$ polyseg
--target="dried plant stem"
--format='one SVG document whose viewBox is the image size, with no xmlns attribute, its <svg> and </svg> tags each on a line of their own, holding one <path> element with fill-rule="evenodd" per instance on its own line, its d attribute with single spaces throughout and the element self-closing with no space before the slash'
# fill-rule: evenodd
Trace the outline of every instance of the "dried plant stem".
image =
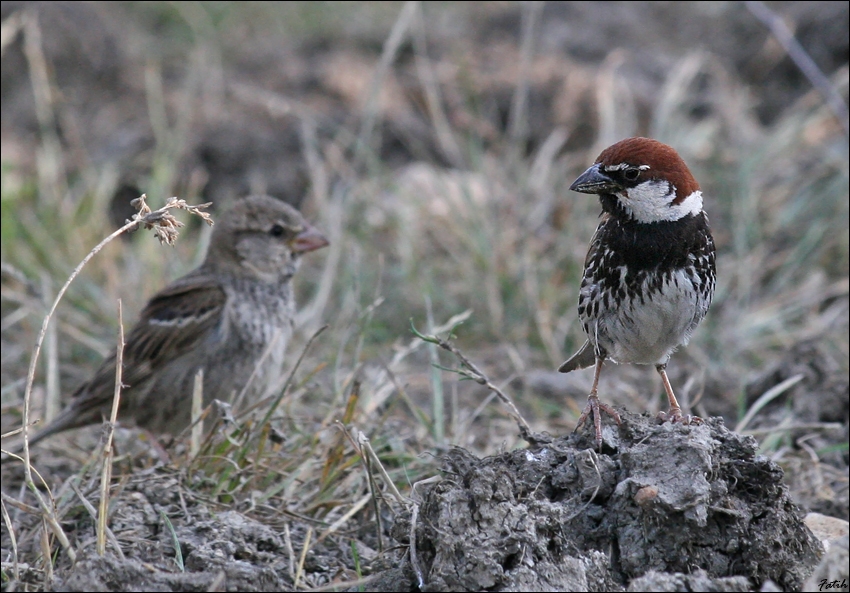
<svg viewBox="0 0 850 593">
<path fill-rule="evenodd" d="M 97 525 L 98 519 L 98 512 L 91 503 L 84 496 L 77 485 L 72 481 L 67 483 L 86 509 L 93 522 Z M 116 554 L 122 561 L 126 558 L 115 535 L 107 525 L 105 528 L 105 533 Z"/>
<path fill-rule="evenodd" d="M 133 202 L 139 209 L 139 214 L 134 215 L 133 219 L 101 241 L 75 268 L 57 294 L 44 320 L 34 348 L 28 371 L 24 397 L 22 425 L 23 445 L 24 481 L 35 497 L 44 515 L 44 521 L 57 538 L 73 563 L 76 559 L 76 555 L 58 521 L 52 507 L 39 491 L 33 479 L 29 447 L 30 405 L 35 373 L 39 355 L 47 333 L 48 326 L 59 303 L 72 282 L 79 274 L 84 266 L 111 241 L 122 234 L 142 226 L 155 229 L 155 234 L 161 241 L 172 245 L 177 235 L 177 230 L 182 224 L 166 211 L 175 208 L 184 209 L 203 218 L 209 224 L 213 224 L 208 214 L 201 211 L 209 205 L 190 206 L 183 200 L 172 198 L 160 209 L 153 211 L 144 203 L 147 196 L 143 195 Z"/>
<path fill-rule="evenodd" d="M 820 93 L 843 127 L 846 135 L 850 135 L 850 111 L 841 94 L 802 46 L 780 16 L 759 0 L 749 0 L 744 3 L 751 13 L 768 28 L 792 60 L 817 91 Z"/>
<path fill-rule="evenodd" d="M 330 526 L 317 538 L 316 543 L 317 545 L 327 537 L 336 532 L 356 514 L 366 506 L 373 498 L 373 494 L 371 492 L 362 497 L 356 502 L 352 506 L 345 514 L 338 519 Z"/>
<path fill-rule="evenodd" d="M 335 592 L 338 591 L 350 591 L 354 590 L 363 591 L 363 586 L 377 579 L 379 576 L 377 573 L 372 575 L 349 581 L 333 581 L 325 585 L 318 587 L 313 587 L 308 590 L 312 593 L 317 593 L 327 591 Z"/>
<path fill-rule="evenodd" d="M 45 345 L 45 389 L 46 393 L 45 397 L 44 418 L 45 422 L 49 422 L 55 418 L 61 408 L 60 397 L 58 350 L 57 324 L 53 324 L 48 327 Z M 44 297 L 45 305 L 51 292 L 51 284 L 49 275 L 44 271 L 41 280 L 41 287 Z"/>
<path fill-rule="evenodd" d="M 267 411 L 260 425 L 261 426 L 269 422 L 273 414 L 287 393 L 297 370 L 316 338 L 330 326 L 326 324 L 321 327 L 313 334 L 305 345 L 291 372 L 288 376 L 285 383 L 281 389 L 279 394 Z"/>
<path fill-rule="evenodd" d="M 383 524 L 380 509 L 380 500 L 377 487 L 372 469 L 371 458 L 361 456 L 362 461 L 363 459 L 367 477 L 367 481 L 369 488 L 369 497 L 372 503 L 373 511 L 375 519 L 375 533 L 378 544 L 378 551 L 381 555 L 384 551 Z"/>
<path fill-rule="evenodd" d="M 384 385 L 384 387 L 377 389 L 365 412 L 370 413 L 382 405 L 393 392 L 393 386 L 401 393 L 403 390 L 398 389 L 398 382 L 390 378 L 390 374 L 399 366 L 401 362 L 418 349 L 428 344 L 415 337 L 408 344 L 397 349 L 391 360 L 385 364 L 386 368 L 379 374 L 375 381 L 375 385 Z M 472 315 L 472 310 L 468 309 L 463 312 L 453 316 L 444 323 L 430 330 L 435 335 L 449 330 L 466 321 Z M 431 430 L 431 420 L 411 402 L 409 405 L 421 422 Z"/>
<path fill-rule="evenodd" d="M 8 532 L 10 540 L 10 545 L 12 549 L 12 557 L 13 577 L 16 582 L 20 580 L 17 543 L 14 529 L 4 501 L 0 499 L 0 510 L 2 510 L 2 516 Z"/>
<path fill-rule="evenodd" d="M 67 193 L 67 184 L 61 144 L 57 132 L 53 90 L 51 85 L 50 70 L 42 45 L 42 33 L 36 10 L 30 10 L 23 13 L 24 51 L 28 64 L 33 93 L 33 104 L 41 135 L 41 149 L 39 173 L 39 184 L 44 196 L 48 196 L 53 202 L 61 204 Z"/>
<path fill-rule="evenodd" d="M 538 0 L 534 0 L 523 4 L 522 25 L 522 32 L 519 61 L 519 79 L 512 99 L 509 117 L 509 125 L 508 136 L 519 145 L 524 141 L 527 135 L 527 108 L 529 89 L 529 74 L 534 51 L 534 43 L 537 31 L 537 25 L 542 12 L 544 3 Z"/>
<path fill-rule="evenodd" d="M 2 22 L 2 26 L 0 26 L 0 56 L 4 55 L 7 48 L 17 37 L 24 25 L 23 11 L 19 10 L 6 17 Z"/>
<path fill-rule="evenodd" d="M 113 438 L 120 402 L 120 396 L 122 384 L 123 356 L 124 346 L 123 313 L 122 302 L 118 299 L 118 324 L 119 332 L 116 353 L 116 365 L 113 403 L 105 437 L 101 476 L 101 492 L 97 523 L 97 552 L 101 557 L 105 554 L 109 501 L 109 492 L 111 481 L 113 453 Z"/>
<path fill-rule="evenodd" d="M 349 432 L 343 425 L 342 428 L 356 450 L 364 458 L 369 457 L 372 461 L 379 471 L 390 493 L 397 502 L 402 505 L 408 504 L 405 499 L 398 490 L 371 445 L 369 440 L 362 431 L 352 428 Z"/>
<path fill-rule="evenodd" d="M 353 426 L 350 432 L 342 422 L 336 422 L 359 455 L 365 469 L 370 492 L 366 497 L 367 503 L 370 499 L 373 503 L 379 552 L 383 552 L 383 528 L 380 514 L 378 493 L 372 468 L 376 467 L 379 471 L 388 491 L 398 503 L 405 507 L 409 507 L 409 502 L 402 497 L 371 445 L 366 435 Z M 359 503 L 346 514 L 347 519 L 363 506 Z M 335 523 L 331 528 L 337 528 Z M 322 536 L 328 535 L 330 530 Z"/>
<path fill-rule="evenodd" d="M 389 35 L 384 43 L 381 58 L 377 67 L 368 91 L 361 127 L 358 134 L 355 156 L 355 162 L 362 163 L 368 155 L 372 137 L 379 110 L 379 95 L 386 75 L 394 61 L 417 12 L 418 1 L 410 0 L 403 7 Z"/>
<path fill-rule="evenodd" d="M 302 576 L 307 553 L 309 550 L 313 532 L 313 527 L 309 527 L 306 534 L 296 573 L 293 585 L 293 589 L 299 589 L 299 582 Z"/>
<path fill-rule="evenodd" d="M 53 558 L 51 554 L 51 550 L 48 533 L 48 518 L 42 514 L 42 527 L 39 538 L 40 547 L 43 558 L 44 590 L 48 590 L 49 586 L 53 579 Z"/>
<path fill-rule="evenodd" d="M 463 168 L 465 164 L 462 152 L 453 132 L 447 116 L 442 104 L 439 82 L 427 53 L 427 43 L 422 6 L 416 6 L 416 17 L 413 24 L 412 34 L 418 77 L 424 90 L 428 109 L 438 142 L 443 153 L 455 168 Z"/>
<path fill-rule="evenodd" d="M 285 549 L 286 549 L 288 557 L 288 570 L 290 578 L 295 579 L 295 567 L 294 550 L 292 546 L 290 526 L 288 521 L 284 523 L 283 537 Z"/>
<path fill-rule="evenodd" d="M 509 396 L 489 380 L 486 374 L 470 361 L 452 344 L 436 335 L 425 335 L 420 333 L 411 322 L 411 328 L 415 335 L 423 341 L 435 344 L 441 348 L 450 352 L 458 358 L 461 363 L 460 369 L 449 369 L 488 388 L 507 406 L 509 414 L 516 421 L 522 438 L 531 444 L 540 441 L 542 437 L 532 432 L 527 422 L 523 417 Z"/>
<path fill-rule="evenodd" d="M 796 374 L 768 390 L 757 399 L 750 408 L 745 416 L 738 423 L 735 428 L 735 432 L 743 432 L 750 422 L 761 409 L 771 401 L 801 381 L 806 377 L 802 374 Z"/>
<path fill-rule="evenodd" d="M 191 458 L 195 458 L 200 450 L 200 446 L 204 431 L 204 422 L 201 416 L 203 405 L 203 379 L 204 373 L 203 368 L 199 368 L 195 375 L 194 379 L 192 400 L 191 417 L 192 424 L 190 440 L 190 454 Z"/>
<path fill-rule="evenodd" d="M 769 435 L 780 432 L 825 431 L 835 431 L 837 434 L 842 428 L 842 424 L 838 422 L 813 422 L 809 423 L 800 423 L 780 424 L 780 425 L 756 429 L 746 429 L 741 433 L 753 436 Z"/>
<path fill-rule="evenodd" d="M 438 350 L 434 343 L 427 343 L 431 365 L 432 411 L 432 423 L 433 435 L 435 442 L 439 445 L 443 445 L 445 440 L 445 414 L 444 395 L 442 381 L 442 371 L 440 365 Z M 427 320 L 429 331 L 434 332 L 434 320 L 430 298 L 426 295 L 425 299 Z"/>
<path fill-rule="evenodd" d="M 419 504 L 414 503 L 411 510 L 409 540 L 410 563 L 417 577 L 418 585 L 420 590 L 424 588 L 425 583 L 421 567 L 419 563 L 416 542 L 416 529 L 418 520 L 419 508 Z"/>
</svg>

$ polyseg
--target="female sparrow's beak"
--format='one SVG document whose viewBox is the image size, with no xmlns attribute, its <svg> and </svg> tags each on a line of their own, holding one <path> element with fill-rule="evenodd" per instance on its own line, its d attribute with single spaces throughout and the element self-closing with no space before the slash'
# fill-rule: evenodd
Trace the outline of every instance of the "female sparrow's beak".
<svg viewBox="0 0 850 593">
<path fill-rule="evenodd" d="M 305 224 L 304 230 L 294 237 L 291 244 L 292 250 L 296 253 L 303 253 L 312 251 L 323 247 L 329 245 L 329 242 L 323 234 L 309 224 Z"/>
</svg>

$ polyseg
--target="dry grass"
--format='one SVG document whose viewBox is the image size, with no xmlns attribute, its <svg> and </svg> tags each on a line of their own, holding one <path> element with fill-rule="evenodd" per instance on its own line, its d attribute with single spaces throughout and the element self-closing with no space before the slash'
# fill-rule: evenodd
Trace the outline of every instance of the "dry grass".
<svg viewBox="0 0 850 593">
<path fill-rule="evenodd" d="M 688 400 L 703 396 L 696 410 L 734 410 L 731 419 L 748 425 L 758 408 L 748 410 L 743 387 L 794 344 L 814 338 L 848 373 L 848 140 L 830 108 L 811 90 L 767 127 L 757 120 L 744 83 L 704 53 L 684 54 L 672 67 L 646 120 L 618 69 L 623 57 L 615 53 L 595 71 L 578 70 L 597 105 L 596 145 L 569 149 L 570 126 L 558 126 L 530 153 L 524 150 L 527 79 L 518 78 L 508 128 L 494 139 L 484 127 L 453 128 L 443 109 L 447 94 L 472 91 L 459 74 L 446 77 L 429 58 L 422 7 L 408 3 L 392 25 L 380 11 L 389 36 L 356 120 L 329 139 L 317 139 L 314 121 L 302 119 L 302 151 L 310 173 L 309 216 L 330 236 L 331 248 L 307 260 L 299 276 L 301 335 L 289 349 L 290 377 L 275 397 L 234 418 L 226 411 L 207 411 L 207 435 L 196 450 L 177 442 L 169 460 L 186 492 L 220 508 L 237 508 L 283 525 L 299 525 L 289 564 L 293 587 L 322 585 L 304 573 L 305 555 L 310 545 L 337 537 L 345 548 L 358 539 L 378 548 L 385 534 L 364 537 L 352 526 L 369 524 L 398 502 L 384 493 L 394 488 L 409 496 L 414 482 L 434 474 L 434 455 L 453 443 L 484 453 L 521 445 L 513 419 L 483 390 L 442 371 L 457 361 L 420 341 L 410 330 L 411 321 L 426 334 L 456 333 L 458 347 L 501 389 L 511 393 L 511 380 L 535 369 L 553 369 L 584 340 L 575 312 L 581 267 L 599 210 L 597 201 L 567 193 L 567 186 L 609 141 L 640 132 L 676 146 L 701 182 L 718 245 L 719 288 L 712 310 L 688 348 L 671 364 Z M 25 367 L 52 291 L 107 233 L 109 199 L 118 181 L 115 171 L 94 167 L 68 176 L 56 138 L 43 132 L 35 170 L 4 159 L 2 184 L 3 322 L 3 427 L 11 425 L 23 402 Z M 115 301 L 122 298 L 130 320 L 156 288 L 187 272 L 203 253 L 203 232 L 164 251 L 145 232 L 103 248 L 64 297 L 36 384 L 34 404 L 50 407 L 110 349 L 116 332 Z M 3 487 L 4 551 L 9 541 L 13 566 L 3 559 L 4 578 L 47 584 L 56 550 L 39 519 L 51 514 L 62 520 L 94 491 L 86 486 L 98 472 L 86 451 L 72 446 L 38 457 L 55 477 L 50 514 L 34 509 L 30 495 Z M 439 146 L 454 169 L 423 161 L 392 170 L 378 157 L 376 124 L 385 114 L 379 102 L 406 38 L 412 39 L 414 67 Z M 194 116 L 192 102 L 179 105 L 173 122 L 156 68 L 148 68 L 147 92 L 153 128 L 162 135 L 151 158 L 150 194 L 173 194 L 180 139 Z M 651 410 L 662 392 L 651 373 L 628 367 L 606 368 L 602 388 L 616 403 Z M 512 393 L 534 431 L 562 432 L 574 423 L 580 408 L 569 397 L 554 403 L 525 392 Z M 61 115 L 39 47 L 38 24 L 30 20 L 21 26 L 44 131 Z M 145 445 L 141 453 L 125 440 L 115 462 L 116 495 L 136 471 L 158 462 Z M 386 471 L 382 480 L 365 470 L 355 434 L 364 435 Z M 774 452 L 793 444 L 782 428 L 757 436 Z M 527 61 L 536 16 L 534 6 L 526 16 L 522 46 Z M 263 102 L 271 112 L 292 101 L 269 91 Z M 848 74 L 846 66 L 831 82 L 846 99 Z M 468 103 L 468 121 L 482 121 L 474 95 Z M 576 376 L 568 393 L 589 388 L 590 377 Z M 201 32 L 213 22 L 183 14 Z M 83 465 L 72 473 L 61 467 L 68 456 Z"/>
</svg>

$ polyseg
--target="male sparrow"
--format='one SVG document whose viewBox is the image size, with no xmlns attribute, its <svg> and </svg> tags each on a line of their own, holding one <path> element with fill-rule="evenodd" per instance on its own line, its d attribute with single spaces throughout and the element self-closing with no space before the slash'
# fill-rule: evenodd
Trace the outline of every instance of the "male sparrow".
<svg viewBox="0 0 850 593">
<path fill-rule="evenodd" d="M 669 358 L 679 345 L 685 345 L 709 308 L 715 288 L 715 249 L 699 186 L 686 165 L 673 148 L 655 140 L 640 137 L 622 140 L 604 150 L 592 165 L 569 188 L 574 191 L 599 195 L 603 212 L 586 258 L 578 305 L 579 316 L 588 339 L 578 352 L 560 366 L 560 373 L 595 365 L 595 374 L 587 404 L 578 421 L 577 428 L 592 414 L 597 447 L 601 447 L 602 438 L 600 410 L 610 414 L 619 425 L 620 417 L 612 407 L 599 401 L 597 391 L 601 368 L 606 358 L 620 363 L 653 364 L 660 375 L 669 401 L 669 411 L 660 413 L 658 419 L 688 424 L 702 422 L 699 418 L 682 414 L 665 370 Z"/>
<path fill-rule="evenodd" d="M 259 395 L 280 377 L 286 345 L 291 337 L 295 306 L 291 280 L 299 266 L 301 254 L 329 245 L 325 237 L 306 222 L 297 210 L 278 199 L 258 194 L 239 201 L 216 224 L 206 258 L 200 267 L 175 281 L 151 298 L 126 340 L 123 356 L 123 371 L 119 418 L 156 433 L 176 433 L 189 425 L 194 378 L 199 368 L 204 370 L 203 391 L 205 406 L 215 399 L 230 401 L 247 386 L 249 397 Z M 78 388 L 69 406 L 48 425 L 29 440 L 31 445 L 54 433 L 102 421 L 111 411 L 115 378 L 115 355 L 108 357 L 89 381 Z"/>
</svg>

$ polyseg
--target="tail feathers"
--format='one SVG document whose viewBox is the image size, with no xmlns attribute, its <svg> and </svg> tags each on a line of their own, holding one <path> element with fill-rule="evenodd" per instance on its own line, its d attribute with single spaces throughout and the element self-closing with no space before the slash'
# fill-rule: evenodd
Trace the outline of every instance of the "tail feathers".
<svg viewBox="0 0 850 593">
<path fill-rule="evenodd" d="M 80 410 L 72 404 L 64 410 L 46 426 L 28 437 L 29 446 L 31 447 L 48 437 L 61 432 L 94 423 L 87 418 L 81 417 Z M 23 451 L 23 440 L 8 450 L 14 454 L 18 454 Z"/>
<path fill-rule="evenodd" d="M 80 425 L 78 412 L 73 407 L 69 407 L 62 412 L 47 425 L 29 438 L 30 447 L 31 446 L 48 437 L 63 431 L 78 427 Z"/>
<path fill-rule="evenodd" d="M 591 345 L 589 341 L 586 341 L 582 347 L 572 356 L 559 367 L 558 372 L 567 373 L 572 371 L 589 367 L 594 365 L 596 361 L 595 349 Z"/>
</svg>

